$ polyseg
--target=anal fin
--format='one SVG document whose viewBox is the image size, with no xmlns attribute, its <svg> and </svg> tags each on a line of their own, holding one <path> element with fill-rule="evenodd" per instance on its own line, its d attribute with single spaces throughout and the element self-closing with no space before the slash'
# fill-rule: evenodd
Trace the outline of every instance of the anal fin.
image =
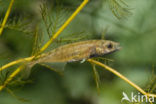
<svg viewBox="0 0 156 104">
<path fill-rule="evenodd" d="M 65 66 L 67 63 L 67 62 L 53 63 L 49 63 L 45 62 L 47 63 L 41 63 L 39 64 L 48 68 L 53 71 L 60 73 L 63 73 L 65 68 Z"/>
</svg>

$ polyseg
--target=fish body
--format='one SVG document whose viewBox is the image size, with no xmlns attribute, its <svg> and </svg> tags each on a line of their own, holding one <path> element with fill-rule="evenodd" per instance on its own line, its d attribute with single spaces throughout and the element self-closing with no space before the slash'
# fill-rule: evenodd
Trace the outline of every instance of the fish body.
<svg viewBox="0 0 156 104">
<path fill-rule="evenodd" d="M 77 42 L 61 46 L 57 48 L 52 50 L 52 51 L 42 54 L 37 60 L 35 60 L 36 62 L 34 63 L 40 63 L 45 62 L 43 63 L 47 62 L 49 63 L 62 62 L 70 62 L 84 60 L 88 59 L 88 58 L 100 56 L 111 53 L 120 49 L 119 43 L 108 40 L 89 40 L 85 41 Z"/>
<path fill-rule="evenodd" d="M 79 61 L 83 62 L 89 58 L 101 56 L 114 52 L 120 49 L 119 43 L 108 40 L 86 40 L 88 41 L 84 41 L 67 44 L 59 47 L 50 51 L 51 52 L 44 53 L 38 56 L 33 60 L 31 62 L 27 63 L 26 69 L 24 73 L 24 78 L 28 78 L 31 72 L 31 68 L 36 64 L 41 64 L 50 68 L 53 68 L 51 69 L 58 72 L 62 72 L 63 71 L 65 66 L 67 62 Z"/>
</svg>

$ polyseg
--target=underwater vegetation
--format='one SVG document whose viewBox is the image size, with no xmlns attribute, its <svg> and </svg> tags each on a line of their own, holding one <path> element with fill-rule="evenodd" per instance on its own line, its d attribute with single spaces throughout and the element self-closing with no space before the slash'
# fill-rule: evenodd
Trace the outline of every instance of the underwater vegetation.
<svg viewBox="0 0 156 104">
<path fill-rule="evenodd" d="M 155 56 L 155 39 L 156 35 L 155 26 L 155 9 L 156 0 L 146 0 L 81 0 L 77 1 L 69 0 L 0 0 L 0 71 L 0 104 L 21 104 L 25 103 L 32 104 L 52 103 L 57 104 L 136 104 L 154 104 L 156 95 L 155 88 L 156 88 L 155 63 L 156 63 Z"/>
</svg>

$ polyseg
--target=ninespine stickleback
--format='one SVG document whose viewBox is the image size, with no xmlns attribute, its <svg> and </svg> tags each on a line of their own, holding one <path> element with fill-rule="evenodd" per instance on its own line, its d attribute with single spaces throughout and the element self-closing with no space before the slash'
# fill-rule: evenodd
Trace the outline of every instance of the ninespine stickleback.
<svg viewBox="0 0 156 104">
<path fill-rule="evenodd" d="M 33 61 L 31 66 L 38 63 L 42 63 L 49 62 L 47 63 L 64 62 L 69 62 L 85 60 L 89 58 L 94 57 L 100 56 L 114 52 L 120 49 L 119 43 L 108 40 L 88 40 L 86 41 L 77 42 L 73 43 L 64 45 L 52 50 L 52 51 L 45 53 L 40 55 L 39 58 Z"/>
</svg>

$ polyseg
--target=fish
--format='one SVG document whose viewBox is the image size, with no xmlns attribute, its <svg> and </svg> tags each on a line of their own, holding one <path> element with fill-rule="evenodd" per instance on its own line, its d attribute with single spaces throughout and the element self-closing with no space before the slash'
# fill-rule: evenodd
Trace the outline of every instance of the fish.
<svg viewBox="0 0 156 104">
<path fill-rule="evenodd" d="M 116 42 L 108 40 L 88 40 L 86 41 L 82 41 L 68 44 L 64 45 L 52 50 L 52 51 L 45 53 L 39 56 L 39 58 L 34 61 L 34 64 L 38 63 L 47 62 L 51 63 L 60 62 L 71 62 L 76 61 L 87 60 L 88 58 L 97 57 L 112 53 L 113 52 L 117 51 L 121 49 L 120 44 Z"/>
<path fill-rule="evenodd" d="M 85 40 L 87 41 L 82 41 L 68 44 L 64 45 L 63 45 L 48 52 L 42 54 L 38 56 L 33 60 L 29 63 L 29 68 L 33 67 L 36 64 L 42 64 L 54 67 L 54 64 L 52 63 L 58 63 L 57 67 L 58 66 L 62 66 L 61 65 L 62 62 L 64 67 L 65 63 L 68 63 L 78 61 L 84 62 L 86 60 L 90 58 L 102 56 L 106 55 L 119 50 L 121 49 L 120 44 L 117 42 L 116 42 L 109 40 Z"/>
</svg>

